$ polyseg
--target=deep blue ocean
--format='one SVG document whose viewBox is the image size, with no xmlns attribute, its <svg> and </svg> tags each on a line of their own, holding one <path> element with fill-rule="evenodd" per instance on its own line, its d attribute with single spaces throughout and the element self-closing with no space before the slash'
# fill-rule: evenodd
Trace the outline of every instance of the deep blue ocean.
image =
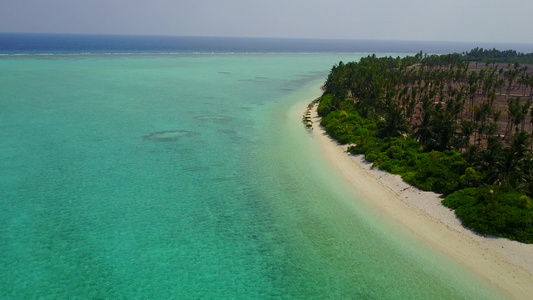
<svg viewBox="0 0 533 300">
<path fill-rule="evenodd" d="M 334 169 L 328 165 L 314 137 L 305 130 L 300 121 L 302 109 L 317 96 L 329 70 L 336 62 L 356 60 L 374 51 L 380 55 L 400 55 L 418 51 L 439 52 L 449 48 L 424 48 L 432 43 L 373 42 L 252 39 L 0 34 L 0 127 L 0 299 L 502 299 L 498 291 L 454 261 L 439 254 L 362 202 Z"/>
<path fill-rule="evenodd" d="M 0 54 L 46 54 L 113 53 L 209 53 L 390 53 L 416 53 L 420 51 L 427 53 L 448 53 L 468 51 L 476 47 L 504 50 L 513 49 L 520 52 L 528 53 L 533 52 L 533 44 L 508 43 L 450 42 L 410 41 L 317 39 L 250 38 L 210 37 L 141 36 L 111 35 L 36 34 L 8 33 L 0 33 Z"/>
</svg>

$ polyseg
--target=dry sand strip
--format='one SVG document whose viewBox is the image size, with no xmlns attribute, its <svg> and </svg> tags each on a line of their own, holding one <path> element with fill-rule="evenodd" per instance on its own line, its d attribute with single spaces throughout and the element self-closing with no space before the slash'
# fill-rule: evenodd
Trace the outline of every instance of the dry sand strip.
<svg viewBox="0 0 533 300">
<path fill-rule="evenodd" d="M 313 131 L 319 142 L 320 148 L 329 162 L 346 180 L 350 184 L 361 199 L 389 218 L 401 225 L 431 247 L 463 265 L 515 299 L 533 299 L 533 246 L 501 238 L 485 237 L 476 234 L 469 230 L 464 228 L 453 212 L 441 204 L 441 196 L 435 193 L 421 191 L 407 184 L 398 176 L 373 168 L 371 164 L 365 161 L 363 155 L 352 155 L 346 151 L 347 147 L 339 145 L 336 141 L 330 138 L 321 126 L 316 107 L 312 111 Z"/>
</svg>

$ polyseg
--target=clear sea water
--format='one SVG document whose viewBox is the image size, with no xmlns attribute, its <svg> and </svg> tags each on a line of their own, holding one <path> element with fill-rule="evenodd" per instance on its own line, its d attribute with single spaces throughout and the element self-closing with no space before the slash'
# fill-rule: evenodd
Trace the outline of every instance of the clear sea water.
<svg viewBox="0 0 533 300">
<path fill-rule="evenodd" d="M 12 55 L 18 50 L 0 58 L 0 299 L 392 299 L 490 299 L 503 297 L 486 283 L 448 258 L 441 256 L 361 202 L 322 156 L 315 139 L 300 124 L 301 109 L 319 94 L 318 89 L 332 65 L 339 61 L 358 60 L 363 53 L 230 53 L 196 54 L 185 51 L 166 55 L 168 49 L 141 54 L 101 49 L 100 53 L 84 54 L 78 51 L 49 55 Z"/>
</svg>

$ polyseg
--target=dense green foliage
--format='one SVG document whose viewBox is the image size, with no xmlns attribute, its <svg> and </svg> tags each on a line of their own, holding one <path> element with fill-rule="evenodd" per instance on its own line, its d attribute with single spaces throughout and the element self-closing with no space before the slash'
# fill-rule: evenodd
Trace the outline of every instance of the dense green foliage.
<svg viewBox="0 0 533 300">
<path fill-rule="evenodd" d="M 514 50 L 508 50 L 502 51 L 495 49 L 491 49 L 475 48 L 470 51 L 464 53 L 466 59 L 470 61 L 485 62 L 506 62 L 533 63 L 533 53 L 521 53 Z"/>
<path fill-rule="evenodd" d="M 464 225 L 482 234 L 497 236 L 501 236 L 527 243 L 533 243 L 533 228 L 532 223 L 533 217 L 533 213 L 531 209 L 531 198 L 514 190 L 501 191 L 492 186 L 484 186 L 477 188 L 471 188 L 459 190 L 448 196 L 443 200 L 443 204 L 455 210 L 456 215 L 461 219 Z"/>
<path fill-rule="evenodd" d="M 436 56 L 419 55 L 402 58 L 368 56 L 359 62 L 341 63 L 334 66 L 325 84 L 325 92 L 321 99 L 318 109 L 325 130 L 342 144 L 350 144 L 348 151 L 362 155 L 376 167 L 401 176 L 406 182 L 423 190 L 434 191 L 446 196 L 443 204 L 455 210 L 464 225 L 480 233 L 505 237 L 528 243 L 533 243 L 533 212 L 530 198 L 533 194 L 533 155 L 531 149 L 531 134 L 525 130 L 526 117 L 533 126 L 533 110 L 526 96 L 510 96 L 514 90 L 524 90 L 533 86 L 530 81 L 518 79 L 520 73 L 525 80 L 531 78 L 525 71 L 521 73 L 518 64 L 506 71 L 489 68 L 479 71 L 468 71 L 469 64 L 462 55 L 456 54 Z M 508 101 L 507 111 L 499 111 L 494 104 L 496 99 Z M 507 127 L 498 123 L 501 115 L 507 116 Z"/>
<path fill-rule="evenodd" d="M 468 165 L 464 157 L 458 152 L 451 150 L 443 152 L 435 151 L 425 152 L 422 145 L 413 138 L 401 136 L 392 137 L 380 135 L 380 127 L 385 126 L 366 118 L 362 118 L 357 111 L 352 101 L 345 101 L 342 106 L 348 110 L 335 110 L 323 118 L 321 123 L 329 134 L 343 144 L 355 144 L 347 149 L 353 154 L 364 154 L 367 161 L 372 162 L 374 166 L 391 173 L 401 175 L 405 181 L 423 190 L 447 194 L 451 193 L 459 187 L 468 187 L 472 185 L 466 181 L 461 181 L 461 176 L 465 175 L 465 171 Z M 327 105 L 321 102 L 322 109 Z M 326 100 L 331 96 L 325 95 Z"/>
</svg>

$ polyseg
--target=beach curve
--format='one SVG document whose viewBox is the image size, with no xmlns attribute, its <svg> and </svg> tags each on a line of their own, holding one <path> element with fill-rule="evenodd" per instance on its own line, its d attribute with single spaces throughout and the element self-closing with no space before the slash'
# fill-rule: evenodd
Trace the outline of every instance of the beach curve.
<svg viewBox="0 0 533 300">
<path fill-rule="evenodd" d="M 378 211 L 385 217 L 400 225 L 430 247 L 462 265 L 492 285 L 515 299 L 530 299 L 533 294 L 533 245 L 524 244 L 503 238 L 481 236 L 464 227 L 453 211 L 441 204 L 442 196 L 432 192 L 422 191 L 405 183 L 400 176 L 391 174 L 372 167 L 371 163 L 366 162 L 363 155 L 354 155 L 347 152 L 347 146 L 340 145 L 328 135 L 320 124 L 321 119 L 317 113 L 317 104 L 311 110 L 312 131 L 318 142 L 321 151 L 330 165 L 344 178 L 346 182 L 362 200 Z M 305 114 L 306 106 L 301 112 Z"/>
</svg>

